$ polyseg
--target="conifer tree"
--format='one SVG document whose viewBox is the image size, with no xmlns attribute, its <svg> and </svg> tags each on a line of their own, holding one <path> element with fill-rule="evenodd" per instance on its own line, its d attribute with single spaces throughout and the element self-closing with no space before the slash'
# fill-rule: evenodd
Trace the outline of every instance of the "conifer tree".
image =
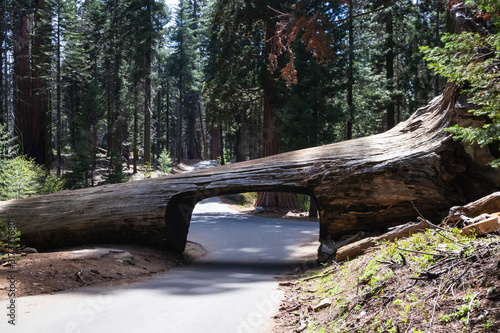
<svg viewBox="0 0 500 333">
<path fill-rule="evenodd" d="M 197 36 L 198 32 L 197 16 L 196 12 L 197 8 L 197 1 L 192 2 L 188 0 L 181 0 L 177 9 L 175 23 L 176 21 L 175 29 L 173 33 L 172 40 L 175 44 L 174 50 L 171 56 L 173 74 L 177 79 L 178 100 L 176 154 L 178 163 L 182 158 L 187 157 L 194 158 L 194 143 L 195 136 L 193 123 L 197 120 L 194 116 L 201 95 L 200 66 L 201 61 Z M 185 129 L 188 129 L 189 136 L 186 141 Z M 186 149 L 190 155 L 183 156 Z"/>
</svg>

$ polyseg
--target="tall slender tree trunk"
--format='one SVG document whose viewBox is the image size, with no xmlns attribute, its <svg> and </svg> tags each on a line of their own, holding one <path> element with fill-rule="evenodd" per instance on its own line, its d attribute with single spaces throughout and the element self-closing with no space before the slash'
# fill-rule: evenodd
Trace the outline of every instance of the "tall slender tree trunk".
<svg viewBox="0 0 500 333">
<path fill-rule="evenodd" d="M 164 89 L 163 81 L 161 81 L 159 91 L 158 89 L 157 98 L 157 110 L 156 116 L 157 120 L 156 125 L 156 160 L 158 160 L 162 151 L 162 143 L 161 138 L 163 134 L 162 131 L 162 121 L 161 117 L 162 113 L 162 101 Z M 158 71 L 158 76 L 161 80 L 162 74 L 162 70 L 161 66 L 159 66 Z"/>
<path fill-rule="evenodd" d="M 222 123 L 219 123 L 219 136 L 218 134 L 219 140 L 219 145 L 220 163 L 221 165 L 225 165 L 224 146 L 223 132 L 223 128 Z"/>
<path fill-rule="evenodd" d="M 236 132 L 236 140 L 235 147 L 236 153 L 236 162 L 246 161 L 248 154 L 248 145 L 246 131 L 246 125 L 247 121 L 246 116 L 246 111 L 240 112 L 236 115 L 235 119 L 238 126 L 238 130 Z"/>
<path fill-rule="evenodd" d="M 387 91 L 391 96 L 394 90 L 394 50 L 393 27 L 393 16 L 392 9 L 389 9 L 386 16 L 386 24 L 387 44 L 386 65 Z M 392 129 L 395 125 L 395 103 L 390 95 L 390 101 L 387 106 L 387 129 Z"/>
<path fill-rule="evenodd" d="M 210 158 L 213 160 L 217 160 L 219 156 L 219 139 L 220 141 L 219 135 L 220 137 L 219 132 L 217 129 L 213 129 L 210 133 L 211 141 L 211 145 Z"/>
<path fill-rule="evenodd" d="M 106 65 L 106 82 L 107 110 L 107 141 L 107 149 L 108 147 L 107 155 L 110 156 L 110 151 L 112 146 L 113 138 L 112 139 L 113 131 L 113 108 L 114 110 L 113 101 L 113 82 L 112 67 L 112 63 L 110 59 L 107 59 L 105 63 Z"/>
<path fill-rule="evenodd" d="M 138 157 L 138 86 L 137 81 L 135 81 L 133 91 L 134 89 L 134 112 L 133 133 L 133 174 L 136 174 L 138 170 L 137 171 Z"/>
<path fill-rule="evenodd" d="M 14 75 L 15 121 L 15 125 L 14 129 L 19 140 L 21 150 L 24 150 L 24 135 L 29 136 L 31 132 L 30 112 L 32 100 L 31 99 L 31 83 L 30 60 L 29 29 L 28 3 L 25 1 L 19 1 L 14 3 L 15 22 L 13 32 Z"/>
<path fill-rule="evenodd" d="M 436 1 L 436 27 L 435 34 L 436 42 L 436 46 L 438 46 L 440 42 L 440 1 Z M 435 75 L 435 89 L 434 93 L 436 97 L 437 96 L 441 93 L 440 84 L 440 75 Z"/>
<path fill-rule="evenodd" d="M 184 49 L 183 26 L 179 27 L 180 31 L 180 37 L 179 46 L 180 54 L 179 77 L 178 83 L 179 97 L 179 108 L 177 128 L 177 148 L 176 146 L 177 154 L 177 162 L 180 163 L 183 157 L 183 117 L 184 109 L 183 111 L 184 97 L 183 95 L 184 91 L 184 81 L 183 83 L 184 67 L 183 59 L 184 53 Z M 183 9 L 181 4 L 181 6 L 181 12 Z"/>
<path fill-rule="evenodd" d="M 168 80 L 167 79 L 166 85 L 167 83 L 166 92 L 166 134 L 165 145 L 166 149 L 170 152 L 170 84 Z"/>
<path fill-rule="evenodd" d="M 57 159 L 57 175 L 60 176 L 61 174 L 61 166 L 62 160 L 61 156 L 62 144 L 62 127 L 61 104 L 61 41 L 61 18 L 60 13 L 61 9 L 59 6 L 57 16 L 57 34 L 56 57 L 56 108 L 56 139 L 57 145 L 56 149 Z"/>
<path fill-rule="evenodd" d="M 7 1 L 4 1 L 4 13 L 3 25 L 4 37 L 3 41 L 4 45 L 3 54 L 3 66 L 0 70 L 4 70 L 4 74 L 3 79 L 4 79 L 3 90 L 4 104 L 5 108 L 4 121 L 6 127 L 6 131 L 9 132 L 9 82 L 8 77 L 9 73 L 8 62 L 8 49 L 7 45 L 8 41 L 7 32 Z"/>
<path fill-rule="evenodd" d="M 148 0 L 146 5 L 148 14 L 148 21 L 149 31 L 146 42 L 145 63 L 146 69 L 145 67 L 146 72 L 144 92 L 145 94 L 144 117 L 144 163 L 151 164 L 151 83 L 152 49 L 153 46 L 152 41 L 152 21 L 152 10 L 150 1 Z"/>
<path fill-rule="evenodd" d="M 150 73 L 148 73 L 145 80 L 145 88 L 144 86 L 145 94 L 144 117 L 144 163 L 151 163 L 151 78 Z"/>
<path fill-rule="evenodd" d="M 346 139 L 348 140 L 352 139 L 353 135 L 354 108 L 353 97 L 353 87 L 354 83 L 353 72 L 354 64 L 353 66 L 354 58 L 354 38 L 353 11 L 353 0 L 349 1 L 349 17 L 348 24 L 349 34 L 348 41 L 349 39 L 348 52 L 348 89 L 347 102 L 349 110 L 349 118 L 347 124 L 347 130 Z"/>
<path fill-rule="evenodd" d="M 199 117 L 200 121 L 201 133 L 203 144 L 203 156 L 204 160 L 208 160 L 208 149 L 207 145 L 206 134 L 204 128 L 204 124 L 203 117 L 202 113 L 201 102 L 198 102 L 197 104 Z"/>
<path fill-rule="evenodd" d="M 196 146 L 196 130 L 197 108 L 197 103 L 193 105 L 191 105 L 189 113 L 189 120 L 188 118 L 189 123 L 188 125 L 189 131 L 189 135 L 188 158 L 191 159 L 200 159 Z"/>
<path fill-rule="evenodd" d="M 182 65 L 182 61 L 181 63 L 181 74 L 179 77 L 179 108 L 177 128 L 177 162 L 180 163 L 183 157 L 183 137 L 182 133 L 183 131 L 183 84 Z"/>
<path fill-rule="evenodd" d="M 38 0 L 34 16 L 34 29 L 35 33 L 33 45 L 33 82 L 32 80 L 33 101 L 32 116 L 24 121 L 32 121 L 32 131 L 29 143 L 26 136 L 24 142 L 24 152 L 30 157 L 34 158 L 37 163 L 43 165 L 47 165 L 46 138 L 46 132 L 45 128 L 46 122 L 46 115 L 49 111 L 47 98 L 49 89 L 45 78 L 49 76 L 49 72 L 46 67 L 51 58 L 47 59 L 44 51 L 46 42 L 50 43 L 50 26 L 45 22 L 51 22 L 50 18 L 46 17 L 47 13 L 45 6 L 46 2 L 43 0 Z"/>
<path fill-rule="evenodd" d="M 7 28 L 5 22 L 5 18 L 7 15 L 6 8 L 6 1 L 4 1 L 5 5 L 3 9 L 3 15 L 4 19 L 0 22 L 1 26 L 0 31 L 0 61 L 0 96 L 5 96 L 7 92 L 4 83 L 4 72 L 3 68 L 7 61 L 5 50 L 7 47 L 6 40 L 7 32 Z M 5 125 L 5 120 L 7 112 L 6 109 L 7 105 L 4 98 L 1 98 L 0 103 L 0 125 Z"/>
</svg>

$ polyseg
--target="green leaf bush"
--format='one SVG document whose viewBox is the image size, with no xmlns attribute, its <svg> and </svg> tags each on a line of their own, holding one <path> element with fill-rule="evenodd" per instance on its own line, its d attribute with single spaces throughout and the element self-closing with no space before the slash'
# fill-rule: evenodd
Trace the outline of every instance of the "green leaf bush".
<svg viewBox="0 0 500 333">
<path fill-rule="evenodd" d="M 430 68 L 450 81 L 461 85 L 465 88 L 460 92 L 467 97 L 470 103 L 476 104 L 478 108 L 470 111 L 476 116 L 482 116 L 487 119 L 486 123 L 481 127 L 476 128 L 457 125 L 446 130 L 454 134 L 454 138 L 469 144 L 478 144 L 482 147 L 500 141 L 500 83 L 499 79 L 500 63 L 500 5 L 499 1 L 483 0 L 473 0 L 466 3 L 476 10 L 476 17 L 487 21 L 490 28 L 491 33 L 465 32 L 461 34 L 446 34 L 441 38 L 445 46 L 436 48 L 421 47 Z M 500 166 L 500 158 L 488 163 L 494 167 Z"/>
</svg>

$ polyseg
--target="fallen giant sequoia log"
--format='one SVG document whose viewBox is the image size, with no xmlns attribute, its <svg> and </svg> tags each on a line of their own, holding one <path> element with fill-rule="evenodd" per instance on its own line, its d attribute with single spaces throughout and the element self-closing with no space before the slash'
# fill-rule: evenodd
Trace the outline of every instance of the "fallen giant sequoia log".
<svg viewBox="0 0 500 333">
<path fill-rule="evenodd" d="M 415 220 L 418 214 L 415 208 L 426 218 L 438 224 L 450 207 L 468 202 L 494 191 L 500 182 L 497 171 L 483 165 L 488 159 L 492 159 L 489 149 L 467 148 L 456 142 L 443 129 L 458 122 L 482 122 L 468 114 L 457 97 L 456 87 L 449 86 L 443 95 L 433 100 L 428 106 L 417 111 L 409 120 L 382 134 L 210 169 L 146 180 L 72 191 L 64 191 L 48 195 L 0 203 L 0 219 L 17 224 L 22 234 L 23 243 L 43 249 L 71 245 L 101 242 L 130 242 L 156 245 L 179 251 L 184 251 L 192 210 L 196 203 L 207 197 L 251 191 L 288 191 L 308 194 L 315 197 L 320 207 L 320 239 L 327 243 L 346 234 L 381 229 Z"/>
</svg>

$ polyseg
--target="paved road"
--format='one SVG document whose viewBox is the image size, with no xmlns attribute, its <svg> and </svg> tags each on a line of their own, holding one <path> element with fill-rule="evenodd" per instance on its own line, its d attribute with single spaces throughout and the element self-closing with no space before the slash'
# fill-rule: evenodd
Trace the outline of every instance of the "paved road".
<svg viewBox="0 0 500 333">
<path fill-rule="evenodd" d="M 311 257 L 315 250 L 314 246 L 302 247 L 295 245 L 316 240 L 319 228 L 316 223 L 265 219 L 234 213 L 216 199 L 209 199 L 196 206 L 190 229 L 188 240 L 201 243 L 210 253 L 189 267 L 175 269 L 151 279 L 138 283 L 111 289 L 87 288 L 71 292 L 62 292 L 55 295 L 26 297 L 17 299 L 18 312 L 17 325 L 13 327 L 7 324 L 7 301 L 0 302 L 0 332 L 102 332 L 199 333 L 270 332 L 272 325 L 271 317 L 276 313 L 282 294 L 277 288 L 276 273 L 283 272 L 293 264 L 303 263 L 303 255 Z"/>
</svg>

